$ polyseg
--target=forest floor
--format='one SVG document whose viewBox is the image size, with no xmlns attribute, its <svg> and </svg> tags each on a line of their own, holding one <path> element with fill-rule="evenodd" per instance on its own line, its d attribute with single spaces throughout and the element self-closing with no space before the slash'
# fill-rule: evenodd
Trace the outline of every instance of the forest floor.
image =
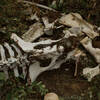
<svg viewBox="0 0 100 100">
<path fill-rule="evenodd" d="M 89 82 L 81 76 L 80 75 L 81 71 L 82 71 L 81 69 L 86 66 L 90 66 L 95 67 L 95 61 L 91 60 L 86 60 L 91 57 L 90 56 L 89 53 L 86 59 L 82 58 L 81 57 L 78 68 L 78 73 L 76 77 L 74 77 L 75 63 L 74 61 L 69 61 L 65 63 L 67 64 L 63 64 L 61 68 L 56 70 L 48 71 L 43 73 L 37 78 L 36 82 L 42 81 L 44 85 L 45 85 L 49 92 L 54 92 L 58 94 L 60 98 L 60 100 L 100 100 L 100 75 L 96 76 L 91 82 Z M 2 44 L 4 41 L 11 42 L 10 40 L 10 36 L 13 32 L 19 35 L 21 35 L 25 33 L 28 30 L 29 26 L 33 24 L 35 22 L 31 22 L 28 18 L 29 17 L 27 12 L 22 4 L 16 2 L 16 0 L 3 0 L 1 1 L 0 2 L 0 43 Z M 88 0 L 66 0 L 61 4 L 59 3 L 54 7 L 57 11 L 67 13 L 73 12 L 77 12 L 81 14 L 83 18 L 94 25 L 100 26 L 100 6 L 99 0 L 98 1 L 94 0 L 93 2 Z M 30 96 L 23 99 L 28 100 L 43 100 L 43 95 L 42 97 L 39 93 L 37 94 L 33 94 Z M 38 3 L 40 3 L 47 6 L 50 6 L 52 0 L 33 0 L 34 1 Z M 1 90 L 0 92 L 2 96 L 1 100 L 11 100 L 9 99 L 5 99 L 7 91 L 2 95 L 2 94 Z M 39 10 L 35 7 L 34 6 L 33 13 L 35 10 Z M 65 68 L 69 68 L 69 70 L 65 72 Z M 6 90 L 8 86 L 6 86 L 2 89 L 5 89 Z M 17 100 L 19 99 L 15 99 L 13 100 Z M 81 62 L 82 60 L 82 64 Z"/>
</svg>

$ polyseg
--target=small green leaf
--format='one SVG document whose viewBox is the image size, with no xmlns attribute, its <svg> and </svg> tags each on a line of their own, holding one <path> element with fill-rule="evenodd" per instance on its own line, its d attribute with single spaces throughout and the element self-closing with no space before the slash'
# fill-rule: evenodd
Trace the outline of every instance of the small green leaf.
<svg viewBox="0 0 100 100">
<path fill-rule="evenodd" d="M 0 72 L 0 80 L 5 80 L 5 74 L 2 72 Z"/>
<path fill-rule="evenodd" d="M 11 100 L 18 100 L 18 98 L 17 97 L 13 97 L 13 99 Z"/>
</svg>

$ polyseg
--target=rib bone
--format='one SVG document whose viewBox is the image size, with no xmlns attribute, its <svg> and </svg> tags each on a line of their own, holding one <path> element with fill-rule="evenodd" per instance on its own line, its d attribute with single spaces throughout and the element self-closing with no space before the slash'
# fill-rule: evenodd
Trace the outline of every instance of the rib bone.
<svg viewBox="0 0 100 100">
<path fill-rule="evenodd" d="M 8 67 L 4 64 L 7 64 L 8 63 L 6 59 L 5 52 L 5 51 L 2 45 L 0 45 L 0 50 L 1 58 L 0 65 L 5 65 L 3 66 Z M 8 71 L 7 67 L 6 69 L 5 67 L 4 70 L 3 70 L 5 74 L 7 80 L 9 78 Z"/>
<path fill-rule="evenodd" d="M 12 44 L 11 46 L 15 49 L 18 54 L 17 56 L 18 58 L 23 56 L 22 55 L 22 54 L 20 50 L 16 45 Z"/>
<path fill-rule="evenodd" d="M 26 72 L 26 63 L 27 62 L 23 61 L 24 57 L 22 54 L 22 53 L 18 47 L 16 45 L 12 44 L 12 48 L 13 46 L 18 54 L 17 57 L 17 58 L 22 60 L 19 66 L 23 67 L 22 68 L 23 75 L 25 79 L 27 73 Z M 25 59 L 27 59 L 26 56 Z"/>
<path fill-rule="evenodd" d="M 0 64 L 6 64 L 7 62 L 5 54 L 5 51 L 2 45 L 0 45 L 0 49 L 1 59 Z"/>
<path fill-rule="evenodd" d="M 17 64 L 13 64 L 18 60 L 15 58 L 14 57 L 14 52 L 11 47 L 10 47 L 8 43 L 5 42 L 4 45 L 7 49 L 10 55 L 10 58 L 8 58 L 8 62 L 13 63 L 12 67 L 13 66 L 15 66 L 14 71 L 15 76 L 18 77 L 19 76 L 18 69 L 16 65 Z"/>
</svg>

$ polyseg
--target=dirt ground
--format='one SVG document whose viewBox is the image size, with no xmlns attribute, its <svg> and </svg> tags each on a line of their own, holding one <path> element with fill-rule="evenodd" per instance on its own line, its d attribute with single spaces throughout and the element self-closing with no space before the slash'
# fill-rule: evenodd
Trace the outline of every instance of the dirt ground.
<svg viewBox="0 0 100 100">
<path fill-rule="evenodd" d="M 81 64 L 79 61 L 78 72 L 78 73 L 76 77 L 74 77 L 75 66 L 75 62 L 73 61 L 69 61 L 65 63 L 67 64 L 63 64 L 61 68 L 56 70 L 48 71 L 41 74 L 37 79 L 37 81 L 42 81 L 43 83 L 49 91 L 50 92 L 54 92 L 58 94 L 60 98 L 60 100 L 100 100 L 100 85 L 99 87 L 100 82 L 100 78 L 99 74 L 94 80 L 93 78 L 92 82 L 88 82 L 86 79 L 81 76 L 81 72 L 84 67 L 92 65 L 90 66 L 94 67 L 95 65 L 95 61 L 91 60 L 89 61 L 80 59 L 82 60 Z M 23 11 L 24 7 L 20 4 L 17 4 L 15 0 L 3 0 L 5 1 L 0 1 L 0 41 L 1 45 L 4 41 L 7 41 L 12 42 L 9 38 L 12 32 L 14 32 L 19 35 L 21 35 L 25 32 L 26 32 L 30 25 L 33 24 L 31 21 L 26 19 L 28 15 L 24 12 Z M 67 0 L 69 1 L 64 0 L 64 3 L 56 8 L 56 10 L 58 10 L 61 12 L 69 13 L 70 12 L 76 12 L 80 13 L 83 17 L 84 18 L 91 23 L 96 25 L 99 26 L 100 26 L 100 6 L 99 0 L 97 1 L 95 0 L 90 2 L 90 0 L 83 0 L 83 3 L 82 0 Z M 31 1 L 35 1 L 38 3 L 40 3 L 49 6 L 50 3 L 49 0 L 28 0 Z M 28 100 L 43 100 L 43 97 L 39 95 L 33 95 L 31 99 Z"/>
</svg>

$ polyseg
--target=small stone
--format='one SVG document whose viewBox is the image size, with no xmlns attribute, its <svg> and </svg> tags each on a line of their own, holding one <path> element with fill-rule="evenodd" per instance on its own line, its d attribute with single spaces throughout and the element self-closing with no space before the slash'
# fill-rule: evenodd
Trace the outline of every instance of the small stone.
<svg viewBox="0 0 100 100">
<path fill-rule="evenodd" d="M 59 100 L 59 99 L 56 93 L 48 93 L 44 96 L 44 100 Z"/>
</svg>

